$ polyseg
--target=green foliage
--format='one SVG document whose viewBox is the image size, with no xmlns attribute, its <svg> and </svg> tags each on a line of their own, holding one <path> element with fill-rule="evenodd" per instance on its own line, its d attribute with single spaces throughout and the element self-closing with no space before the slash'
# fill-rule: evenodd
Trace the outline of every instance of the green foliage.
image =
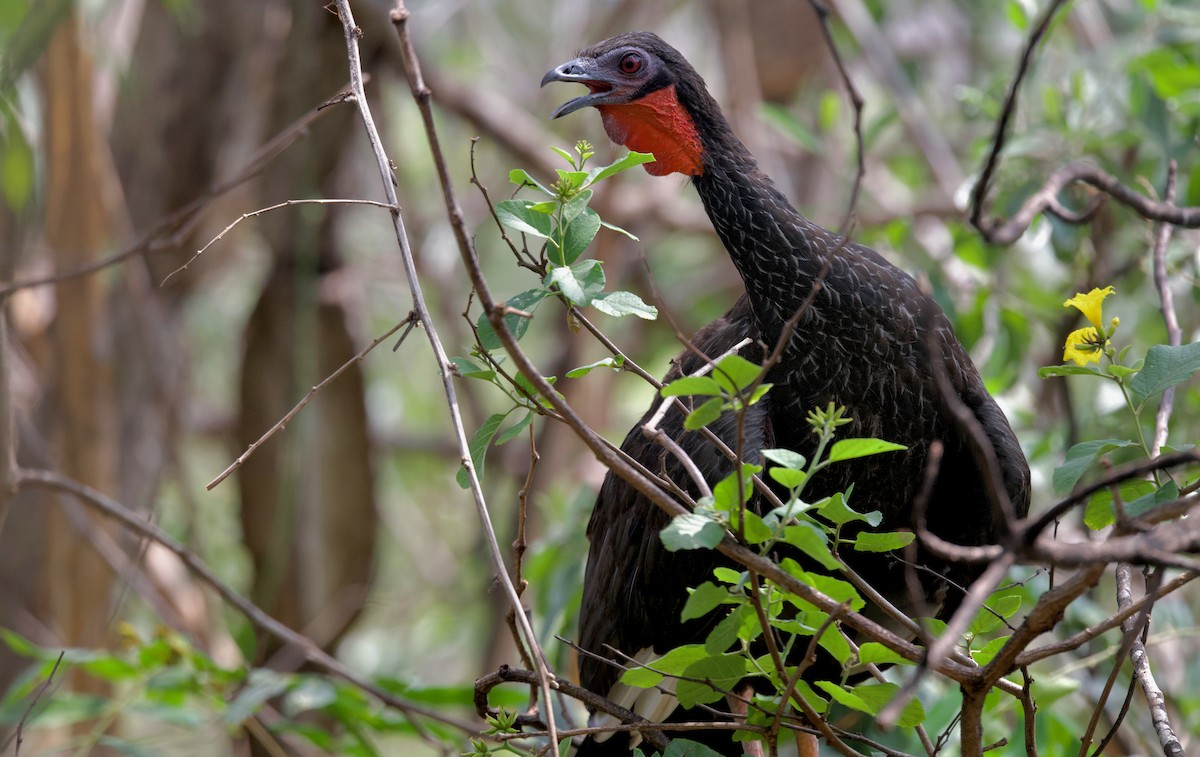
<svg viewBox="0 0 1200 757">
<path fill-rule="evenodd" d="M 628 315 L 653 320 L 658 310 L 628 291 L 605 291 L 606 279 L 600 260 L 580 258 L 603 226 L 630 236 L 628 232 L 606 223 L 588 206 L 596 183 L 653 159 L 651 155 L 631 152 L 610 165 L 584 170 L 593 153 L 589 143 L 581 141 L 575 145 L 575 155 L 552 147 L 570 166 L 570 170 L 558 168 L 558 179 L 547 187 L 521 168 L 510 171 L 509 178 L 513 184 L 534 189 L 548 199 L 514 199 L 498 202 L 494 208 L 497 222 L 523 236 L 544 240 L 538 258 L 530 258 L 527 266 L 541 273 L 540 285 L 510 297 L 503 305 L 501 320 L 516 342 L 527 334 L 536 310 L 547 298 L 558 298 L 571 308 L 591 307 L 613 317 Z M 488 382 L 498 388 L 512 403 L 508 410 L 490 415 L 473 435 L 469 445 L 472 465 L 478 478 L 483 481 L 487 449 L 518 437 L 548 405 L 524 375 L 509 376 L 501 367 L 504 357 L 496 353 L 504 346 L 487 313 L 480 314 L 474 324 L 476 342 L 469 355 L 451 358 L 460 377 Z M 581 378 L 597 367 L 623 368 L 625 357 L 618 355 L 567 372 L 568 378 Z M 465 465 L 460 468 L 455 479 L 464 490 L 470 486 L 470 476 Z M 501 425 L 515 411 L 519 419 L 502 432 Z M 555 376 L 542 377 L 553 384 Z"/>
<path fill-rule="evenodd" d="M 385 707 L 355 686 L 336 678 L 307 673 L 283 673 L 263 668 L 223 667 L 179 633 L 162 628 L 148 638 L 125 624 L 121 651 L 61 649 L 62 661 L 54 670 L 61 650 L 41 648 L 9 630 L 0 629 L 0 637 L 12 651 L 33 661 L 33 665 L 11 685 L 0 702 L 0 721 L 11 726 L 23 717 L 38 688 L 52 675 L 59 682 L 74 670 L 113 686 L 113 696 L 88 695 L 58 690 L 40 697 L 24 726 L 31 730 L 77 725 L 88 726 L 74 747 L 83 753 L 96 746 L 106 746 L 121 754 L 146 754 L 140 744 L 105 735 L 106 726 L 119 716 L 135 718 L 158 726 L 198 731 L 218 724 L 233 736 L 269 702 L 275 702 L 284 719 L 271 722 L 270 729 L 298 736 L 324 752 L 371 755 L 379 754 L 365 737 L 366 730 L 378 733 L 416 734 L 414 725 L 397 712 Z M 385 679 L 378 684 L 413 701 L 444 706 L 470 707 L 472 687 L 423 689 Z M 523 701 L 498 690 L 493 701 L 510 707 Z M 422 727 L 447 736 L 438 724 L 423 723 Z M 320 713 L 325 720 L 310 720 L 309 713 Z"/>
</svg>

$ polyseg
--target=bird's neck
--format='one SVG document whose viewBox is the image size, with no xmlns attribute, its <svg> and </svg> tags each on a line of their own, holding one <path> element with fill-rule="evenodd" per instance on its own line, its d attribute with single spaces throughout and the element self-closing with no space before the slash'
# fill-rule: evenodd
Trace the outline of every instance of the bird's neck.
<svg viewBox="0 0 1200 757">
<path fill-rule="evenodd" d="M 773 344 L 787 321 L 802 305 L 818 278 L 831 248 L 832 236 L 800 215 L 760 169 L 751 153 L 727 127 L 717 133 L 718 142 L 705 145 L 706 160 L 703 173 L 693 179 L 709 217 L 744 282 L 756 324 L 767 344 Z"/>
</svg>

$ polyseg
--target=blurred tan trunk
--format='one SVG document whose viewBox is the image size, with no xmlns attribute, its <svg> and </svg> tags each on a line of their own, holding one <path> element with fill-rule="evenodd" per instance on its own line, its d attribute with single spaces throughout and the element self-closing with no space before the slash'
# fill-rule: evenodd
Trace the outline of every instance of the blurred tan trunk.
<svg viewBox="0 0 1200 757">
<path fill-rule="evenodd" d="M 103 201 L 110 176 L 93 114 L 92 62 L 81 44 L 78 18 L 72 14 L 56 31 L 47 49 L 45 70 L 46 202 L 44 237 L 56 270 L 67 271 L 94 261 L 105 252 L 112 236 L 110 215 Z M 115 491 L 115 414 L 113 408 L 106 276 L 89 276 L 60 284 L 56 291 L 57 314 L 51 334 L 52 385 L 45 399 L 48 410 L 50 440 L 57 453 L 54 465 L 64 474 L 106 493 Z M 43 575 L 42 597 L 47 618 L 63 645 L 95 646 L 101 644 L 108 629 L 112 573 L 62 507 L 54 506 L 47 511 L 46 569 Z M 76 690 L 96 687 L 96 680 L 81 676 L 72 683 Z M 97 520 L 87 528 L 108 527 Z"/>
</svg>

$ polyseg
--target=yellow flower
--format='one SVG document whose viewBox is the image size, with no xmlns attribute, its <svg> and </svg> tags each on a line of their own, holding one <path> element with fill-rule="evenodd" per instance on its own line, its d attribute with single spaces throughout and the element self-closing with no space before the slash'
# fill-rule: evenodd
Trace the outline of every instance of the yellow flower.
<svg viewBox="0 0 1200 757">
<path fill-rule="evenodd" d="M 1096 329 L 1104 329 L 1102 310 L 1102 302 L 1109 295 L 1115 293 L 1115 289 L 1111 285 L 1102 289 L 1094 288 L 1087 294 L 1080 293 L 1063 303 L 1064 308 L 1073 306 L 1081 312 Z M 1068 340 L 1068 347 L 1071 341 Z"/>
<path fill-rule="evenodd" d="M 1095 327 L 1086 327 L 1074 331 L 1067 337 L 1064 350 L 1063 360 L 1073 360 L 1077 365 L 1082 366 L 1090 362 L 1099 362 L 1104 348 L 1104 340 Z"/>
</svg>

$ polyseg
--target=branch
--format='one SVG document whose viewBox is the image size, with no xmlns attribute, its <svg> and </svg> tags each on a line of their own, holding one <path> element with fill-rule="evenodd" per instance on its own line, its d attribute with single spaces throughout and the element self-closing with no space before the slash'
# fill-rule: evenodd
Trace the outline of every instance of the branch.
<svg viewBox="0 0 1200 757">
<path fill-rule="evenodd" d="M 1144 621 L 1139 622 L 1132 618 L 1122 623 L 1122 629 L 1133 637 L 1128 653 L 1134 669 L 1133 676 L 1142 689 L 1147 701 L 1153 725 L 1164 753 L 1168 757 L 1184 757 L 1184 751 L 1172 727 L 1166 709 L 1166 702 L 1161 688 L 1157 685 L 1150 667 L 1148 653 L 1143 639 L 1137 637 L 1138 629 L 1149 629 L 1149 614 L 1151 605 L 1147 604 L 1141 614 L 1146 616 Z M 1132 605 L 1131 586 L 1131 570 L 1127 564 L 1122 564 L 1117 571 L 1117 592 L 1118 608 L 1125 609 Z"/>
<path fill-rule="evenodd" d="M 415 718 L 419 716 L 448 725 L 468 733 L 476 731 L 472 724 L 462 722 L 396 696 L 359 675 L 321 649 L 310 639 L 273 618 L 252 602 L 243 597 L 217 577 L 196 555 L 153 524 L 138 516 L 122 504 L 94 489 L 53 471 L 29 469 L 20 469 L 19 484 L 43 487 L 72 494 L 81 503 L 118 522 L 132 532 L 160 544 L 178 557 L 189 570 L 212 588 L 230 605 L 239 611 L 258 629 L 294 648 L 308 661 L 327 672 L 356 686 L 409 717 L 416 729 L 432 743 L 437 743 Z"/>
<path fill-rule="evenodd" d="M 837 234 L 848 238 L 851 223 L 865 173 L 865 142 L 862 130 L 862 116 L 864 100 L 850 76 L 833 38 L 829 22 L 829 10 L 820 0 L 808 0 L 818 19 L 826 45 L 833 59 L 854 110 L 854 130 L 856 141 L 856 172 L 847 206 L 847 210 Z"/>
<path fill-rule="evenodd" d="M 181 266 L 170 273 L 160 282 L 160 286 L 165 286 L 168 281 L 179 273 L 189 269 L 190 265 L 214 244 L 243 221 L 281 208 L 306 204 L 346 204 L 375 206 L 391 210 L 393 206 L 375 201 L 358 199 L 319 199 L 290 199 L 283 202 L 243 214 L 228 225 L 212 239 L 201 248 Z"/>
<path fill-rule="evenodd" d="M 983 228 L 982 213 L 987 194 L 999 161 L 999 157 L 1007 138 L 1010 125 L 1015 113 L 1019 92 L 1033 57 L 1034 52 L 1055 17 L 1064 4 L 1066 0 L 1053 0 L 1033 30 L 1024 48 L 1014 77 L 1007 92 L 997 124 L 991 147 L 979 180 L 973 189 L 971 198 L 970 223 L 981 231 L 989 241 L 993 241 L 989 235 Z"/>
<path fill-rule="evenodd" d="M 243 465 L 254 452 L 273 436 L 280 431 L 323 389 L 354 364 L 360 362 L 374 349 L 402 327 L 409 326 L 399 341 L 402 341 L 417 322 L 417 316 L 414 310 L 407 317 L 378 337 L 357 354 L 316 385 L 312 387 L 306 395 L 272 427 L 248 447 L 246 451 L 210 482 L 205 487 L 210 491 Z"/>
<path fill-rule="evenodd" d="M 616 728 L 610 726 L 603 729 L 582 729 L 579 733 L 604 732 L 619 730 L 640 730 L 651 724 L 660 729 L 664 724 L 654 723 L 598 694 L 561 678 L 554 687 L 562 693 L 583 703 L 591 710 L 600 711 L 613 715 L 629 726 Z M 488 693 L 500 683 L 513 682 L 537 686 L 540 682 L 539 675 L 533 671 L 514 669 L 506 665 L 501 665 L 498 670 L 478 678 L 475 683 L 474 702 L 477 714 L 484 719 L 499 713 L 488 704 Z M 659 751 L 666 749 L 667 740 L 660 731 L 648 729 L 642 731 L 644 738 Z M 518 718 L 518 723 L 522 723 L 522 718 Z M 734 724 L 737 728 L 742 724 Z M 528 723 L 533 721 L 523 720 Z"/>
<path fill-rule="evenodd" d="M 58 656 L 47 678 L 35 690 L 29 703 L 16 728 L 15 737 L 14 757 L 19 757 L 20 752 L 23 741 L 23 729 L 38 702 L 52 684 L 54 677 L 60 666 L 65 654 L 65 649 Z"/>
<path fill-rule="evenodd" d="M 453 380 L 453 369 L 428 312 L 401 214 L 393 210 L 395 230 L 414 304 L 438 363 L 448 406 L 480 522 L 497 576 L 510 603 L 519 626 L 532 653 L 539 676 L 551 744 L 558 744 L 551 693 L 555 680 L 505 564 L 476 471 L 471 461 L 468 437 L 463 424 Z M 407 21 L 409 14 L 402 0 L 397 0 L 390 17 L 398 37 L 405 70 L 413 97 L 421 113 L 432 156 L 436 167 L 450 224 L 461 253 L 470 250 L 470 244 L 461 209 L 451 182 L 434 123 L 429 91 L 422 78 L 419 62 L 408 31 Z M 398 205 L 390 163 L 383 149 L 362 88 L 357 38 L 360 33 L 354 23 L 348 0 L 337 0 L 337 7 L 345 32 L 352 87 L 367 134 L 378 163 L 385 194 L 389 204 Z"/>
<path fill-rule="evenodd" d="M 1149 199 L 1093 165 L 1079 162 L 1071 163 L 1055 171 L 1040 189 L 1035 192 L 1009 220 L 983 218 L 985 203 L 1016 111 L 1018 96 L 1036 49 L 1067 0 L 1053 0 L 1033 30 L 1022 52 L 1018 67 L 1005 98 L 990 149 L 979 180 L 972 191 L 969 217 L 970 223 L 978 229 L 987 242 L 1008 246 L 1021 237 L 1038 214 L 1048 210 L 1069 223 L 1087 222 L 1099 207 L 1099 203 L 1094 203 L 1082 213 L 1072 213 L 1058 202 L 1058 194 L 1068 186 L 1077 182 L 1088 184 L 1133 210 L 1146 219 L 1189 228 L 1200 228 L 1200 207 L 1178 208 L 1171 201 L 1159 202 Z"/>
<path fill-rule="evenodd" d="M 1166 252 L 1174 227 L 1168 223 L 1161 223 L 1152 251 L 1153 273 L 1154 283 L 1159 295 L 1161 309 L 1168 336 L 1168 345 L 1179 347 L 1182 342 L 1182 333 L 1175 310 L 1173 296 L 1167 277 Z M 1161 396 L 1156 414 L 1155 429 L 1151 451 L 1151 457 L 1159 455 L 1162 447 L 1167 441 L 1169 421 L 1173 406 L 1175 394 L 1175 386 L 1166 389 Z M 1164 199 L 1167 204 L 1173 204 L 1176 196 L 1176 180 L 1177 164 L 1173 159 L 1169 164 Z"/>
<path fill-rule="evenodd" d="M 1188 228 L 1200 228 L 1200 207 L 1179 207 L 1169 202 L 1155 201 L 1125 185 L 1093 164 L 1082 162 L 1072 162 L 1054 172 L 1040 189 L 1033 193 L 1008 221 L 972 221 L 989 243 L 1004 245 L 1012 244 L 1026 231 L 1037 214 L 1050 207 L 1060 192 L 1073 183 L 1080 182 L 1098 189 L 1146 219 Z"/>
<path fill-rule="evenodd" d="M 139 255 L 147 255 L 177 248 L 183 239 L 194 227 L 202 213 L 218 198 L 256 176 L 297 140 L 306 135 L 310 126 L 324 113 L 323 109 L 317 108 L 310 111 L 285 128 L 258 149 L 243 168 L 229 179 L 212 187 L 203 194 L 162 219 L 128 247 L 107 257 L 68 271 L 12 282 L 0 287 L 0 300 L 21 289 L 60 283 L 92 274 Z"/>
</svg>

